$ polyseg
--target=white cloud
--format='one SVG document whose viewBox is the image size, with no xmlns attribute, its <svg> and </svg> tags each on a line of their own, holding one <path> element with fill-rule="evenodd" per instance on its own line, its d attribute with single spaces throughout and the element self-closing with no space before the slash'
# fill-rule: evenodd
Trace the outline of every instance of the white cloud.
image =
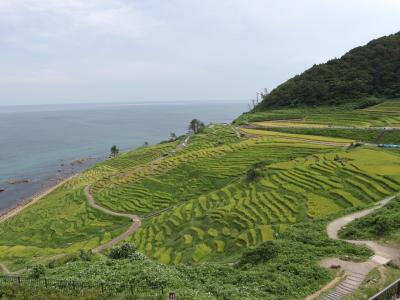
<svg viewBox="0 0 400 300">
<path fill-rule="evenodd" d="M 143 37 L 160 28 L 166 25 L 139 8 L 132 2 L 124 2 L 116 0 L 2 0 L 0 3 L 0 15 L 4 17 L 0 21 L 10 26 L 14 26 L 20 29 L 32 32 L 41 37 L 55 37 L 66 34 L 74 34 L 78 32 L 86 32 L 94 34 L 99 34 L 110 35 L 114 37 L 138 38 Z"/>
</svg>

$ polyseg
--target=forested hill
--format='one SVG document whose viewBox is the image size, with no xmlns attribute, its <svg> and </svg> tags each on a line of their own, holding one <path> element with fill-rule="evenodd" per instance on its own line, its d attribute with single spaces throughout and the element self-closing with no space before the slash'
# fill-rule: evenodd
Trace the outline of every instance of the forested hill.
<svg viewBox="0 0 400 300">
<path fill-rule="evenodd" d="M 271 106 L 326 105 L 343 103 L 366 97 L 380 97 L 391 98 L 400 97 L 400 31 L 399 33 L 377 39 L 370 42 L 364 46 L 355 48 L 339 59 L 333 59 L 324 64 L 316 65 L 306 71 L 302 74 L 296 76 L 280 85 L 269 94 L 263 97 L 263 101 L 254 109 L 257 111 L 262 111 Z"/>
</svg>

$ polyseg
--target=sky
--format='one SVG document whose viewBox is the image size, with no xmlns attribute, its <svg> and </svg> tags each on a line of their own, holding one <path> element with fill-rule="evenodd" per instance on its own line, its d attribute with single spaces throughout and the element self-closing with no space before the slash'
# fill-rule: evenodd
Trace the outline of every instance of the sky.
<svg viewBox="0 0 400 300">
<path fill-rule="evenodd" d="M 339 57 L 352 48 L 366 43 L 372 39 L 400 31 L 400 0 L 161 0 L 0 0 L 0 105 L 119 102 L 235 100 L 242 101 L 254 98 L 255 93 L 265 88 L 271 89 L 284 81 L 317 63 L 322 63 L 334 57 Z"/>
</svg>

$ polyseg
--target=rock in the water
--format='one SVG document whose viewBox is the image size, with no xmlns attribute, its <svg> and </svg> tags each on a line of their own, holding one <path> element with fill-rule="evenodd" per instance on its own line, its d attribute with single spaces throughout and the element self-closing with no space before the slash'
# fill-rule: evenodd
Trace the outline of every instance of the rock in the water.
<svg viewBox="0 0 400 300">
<path fill-rule="evenodd" d="M 15 184 L 28 183 L 31 181 L 27 179 L 11 179 L 6 182 L 9 184 Z"/>
<path fill-rule="evenodd" d="M 0 188 L 0 192 L 4 192 L 6 190 L 4 188 Z"/>
</svg>

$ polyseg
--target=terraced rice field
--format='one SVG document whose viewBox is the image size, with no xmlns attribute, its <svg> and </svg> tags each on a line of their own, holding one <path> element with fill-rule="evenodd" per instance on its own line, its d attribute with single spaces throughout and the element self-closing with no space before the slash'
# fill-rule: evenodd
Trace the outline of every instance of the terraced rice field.
<svg viewBox="0 0 400 300">
<path fill-rule="evenodd" d="M 347 147 L 351 145 L 355 140 L 350 139 L 330 137 L 311 135 L 294 134 L 288 133 L 278 132 L 267 130 L 250 129 L 244 128 L 240 128 L 240 131 L 250 136 L 269 137 L 279 138 L 279 139 L 288 141 L 289 140 L 299 141 L 313 143 L 323 143 L 329 145 L 334 145 L 338 146 Z"/>
<path fill-rule="evenodd" d="M 393 100 L 391 101 L 386 101 L 380 104 L 364 109 L 365 111 L 374 112 L 381 112 L 389 114 L 395 114 L 399 112 L 400 110 L 400 101 Z"/>
<path fill-rule="evenodd" d="M 93 192 L 98 202 L 104 206 L 117 211 L 129 211 L 143 216 L 189 200 L 219 188 L 223 187 L 244 174 L 250 166 L 258 162 L 269 163 L 287 160 L 296 157 L 303 157 L 321 151 L 331 151 L 334 146 L 319 145 L 300 141 L 293 143 L 293 140 L 272 136 L 255 139 L 248 139 L 232 144 L 225 144 L 220 146 L 197 149 L 192 151 L 184 151 L 153 164 L 136 169 L 132 172 L 125 172 L 113 177 L 111 181 L 107 180 L 100 181 L 93 185 Z"/>
<path fill-rule="evenodd" d="M 142 227 L 129 239 L 135 242 L 141 251 L 151 257 L 168 264 L 190 263 L 195 264 L 237 254 L 244 249 L 275 238 L 290 224 L 331 214 L 352 207 L 362 207 L 398 190 L 400 185 L 399 162 L 399 152 L 364 148 L 344 150 L 352 140 L 278 133 L 263 131 L 247 131 L 245 136 L 229 125 L 213 125 L 192 137 L 187 147 L 179 147 L 181 140 L 138 149 L 101 163 L 76 177 L 18 215 L 0 224 L 0 260 L 12 269 L 62 253 L 70 253 L 81 249 L 90 249 L 108 241 L 128 228 L 128 219 L 108 216 L 89 207 L 82 191 L 89 183 L 97 203 L 114 211 L 138 214 L 143 218 Z M 246 173 L 255 163 L 261 166 L 262 178 L 252 183 L 246 177 Z"/>
<path fill-rule="evenodd" d="M 89 207 L 83 192 L 84 187 L 102 178 L 117 174 L 123 169 L 128 169 L 151 161 L 159 157 L 164 153 L 176 147 L 177 142 L 137 149 L 139 150 L 123 154 L 116 159 L 107 160 L 77 176 L 35 204 L 27 208 L 22 212 L 14 217 L 0 224 L 0 261 L 6 263 L 11 270 L 27 264 L 44 258 L 62 253 L 76 252 L 80 249 L 90 249 L 106 242 L 123 232 L 130 224 L 129 220 L 122 218 L 108 216 Z"/>
<path fill-rule="evenodd" d="M 327 107 L 307 108 L 301 108 L 279 109 L 263 112 L 248 113 L 241 116 L 237 121 L 238 124 L 252 123 L 262 122 L 261 125 L 272 127 L 316 128 L 326 128 L 330 126 L 357 127 L 365 128 L 372 127 L 386 127 L 390 126 L 395 127 L 399 126 L 400 122 L 400 100 L 388 100 L 378 105 L 362 110 L 356 110 L 350 106 Z"/>
<path fill-rule="evenodd" d="M 361 208 L 398 191 L 400 186 L 400 176 L 395 170 L 400 168 L 398 157 L 389 153 L 371 149 L 359 149 L 349 152 L 345 151 L 336 153 L 312 155 L 280 163 L 266 164 L 263 178 L 254 184 L 242 179 L 176 206 L 145 221 L 132 239 L 144 253 L 165 263 L 196 263 L 206 260 L 218 259 L 222 255 L 233 254 L 246 247 L 253 246 L 263 241 L 270 240 L 278 237 L 288 224 L 332 214 L 351 207 Z M 375 159 L 375 164 L 366 161 Z"/>
</svg>

